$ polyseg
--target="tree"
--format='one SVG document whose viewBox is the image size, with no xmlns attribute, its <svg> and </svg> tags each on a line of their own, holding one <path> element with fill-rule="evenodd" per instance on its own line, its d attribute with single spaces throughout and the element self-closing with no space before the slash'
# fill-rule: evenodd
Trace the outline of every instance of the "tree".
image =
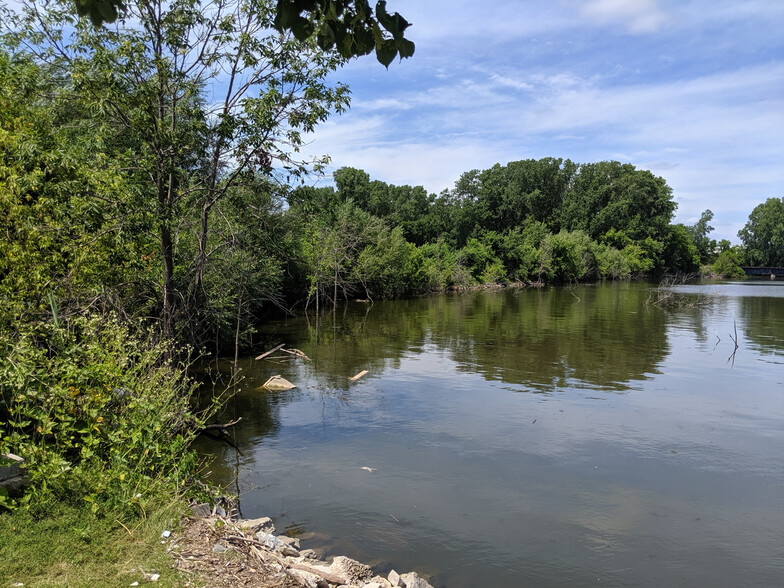
<svg viewBox="0 0 784 588">
<path fill-rule="evenodd" d="M 715 240 L 710 239 L 707 235 L 715 229 L 709 223 L 715 214 L 708 208 L 701 215 L 700 219 L 693 225 L 685 227 L 698 251 L 701 263 L 706 264 L 710 262 L 714 255 L 714 251 L 717 245 Z"/>
<path fill-rule="evenodd" d="M 374 12 L 366 0 L 278 0 L 273 23 L 276 29 L 281 32 L 291 31 L 300 42 L 314 37 L 321 48 L 325 50 L 335 49 L 345 58 L 366 55 L 375 51 L 378 60 L 387 67 L 398 54 L 401 59 L 413 56 L 415 49 L 414 43 L 404 37 L 405 30 L 411 25 L 399 13 L 389 14 L 386 9 L 386 0 L 379 0 Z M 105 23 L 113 23 L 124 15 L 132 4 L 119 0 L 73 0 L 78 16 L 88 17 L 94 25 L 99 26 Z"/>
<path fill-rule="evenodd" d="M 161 270 L 161 314 L 165 336 L 172 337 L 177 310 L 197 309 L 204 304 L 203 277 L 209 254 L 207 248 L 212 209 L 234 186 L 275 170 L 291 179 L 305 172 L 311 162 L 298 160 L 296 154 L 303 142 L 302 136 L 335 111 L 341 111 L 348 106 L 348 89 L 340 84 L 330 88 L 324 78 L 345 61 L 336 53 L 322 51 L 312 39 L 304 42 L 271 31 L 275 14 L 271 0 L 219 0 L 204 7 L 198 0 L 131 2 L 120 12 L 113 27 L 97 28 L 84 21 L 74 22 L 65 0 L 44 13 L 32 2 L 25 3 L 11 23 L 7 41 L 21 43 L 40 60 L 52 64 L 69 83 L 69 100 L 79 101 L 96 114 L 91 123 L 104 129 L 102 147 L 112 155 L 111 163 L 122 171 L 135 201 L 136 212 L 149 217 L 149 229 L 158 235 Z M 177 234 L 182 216 L 196 210 L 199 216 L 197 258 L 177 260 Z"/>
<path fill-rule="evenodd" d="M 691 240 L 687 228 L 681 224 L 677 224 L 669 227 L 669 231 L 664 240 L 664 249 L 662 256 L 666 269 L 672 272 L 691 273 L 698 271 L 700 266 L 699 254 L 696 247 Z"/>
<path fill-rule="evenodd" d="M 770 198 L 755 207 L 749 215 L 749 219 L 744 228 L 739 231 L 738 235 L 745 247 L 748 260 L 751 264 L 766 266 L 784 266 L 784 197 L 780 198 Z"/>
<path fill-rule="evenodd" d="M 0 49 L 0 224 L 3 228 L 0 240 L 0 331 L 10 324 L 47 316 L 57 308 L 61 318 L 99 301 L 105 309 L 107 301 L 117 299 L 119 284 L 124 283 L 125 296 L 145 295 L 143 255 L 149 252 L 149 241 L 134 231 L 122 231 L 122 215 L 107 214 L 103 201 L 125 198 L 124 188 L 117 172 L 97 163 L 94 151 L 100 136 L 79 124 L 86 113 L 74 105 L 61 102 L 55 98 L 62 89 L 60 81 L 51 69 L 40 67 L 25 55 L 11 56 Z M 128 280 L 131 273 L 137 274 L 134 280 Z"/>
</svg>

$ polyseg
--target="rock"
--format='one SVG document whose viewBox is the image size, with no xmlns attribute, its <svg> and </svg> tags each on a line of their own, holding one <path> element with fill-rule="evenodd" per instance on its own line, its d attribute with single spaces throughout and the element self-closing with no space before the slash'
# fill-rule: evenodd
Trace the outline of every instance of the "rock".
<svg viewBox="0 0 784 588">
<path fill-rule="evenodd" d="M 267 517 L 259 517 L 261 518 L 238 520 L 237 525 L 242 529 L 248 529 L 255 533 L 262 531 L 268 533 L 275 533 L 275 528 L 271 518 Z"/>
<path fill-rule="evenodd" d="M 212 512 L 210 505 L 206 503 L 201 503 L 195 505 L 191 507 L 192 516 L 197 517 L 205 518 L 210 516 Z"/>
<path fill-rule="evenodd" d="M 371 578 L 369 582 L 365 584 L 363 588 L 391 588 L 392 584 L 386 579 L 381 576 L 377 575 Z"/>
<path fill-rule="evenodd" d="M 410 572 L 400 576 L 400 580 L 402 584 L 406 588 L 433 588 L 429 583 L 420 577 L 414 572 Z"/>
<path fill-rule="evenodd" d="M 372 571 L 370 567 L 359 562 L 343 556 L 336 556 L 330 566 L 332 573 L 346 578 L 348 582 L 361 585 L 372 577 Z"/>
<path fill-rule="evenodd" d="M 305 549 L 300 552 L 300 557 L 307 559 L 317 559 L 317 555 L 315 551 L 311 549 Z"/>
<path fill-rule="evenodd" d="M 283 544 L 278 537 L 266 532 L 260 531 L 256 535 L 257 540 L 262 543 L 268 548 L 274 550 L 279 550 Z"/>
<path fill-rule="evenodd" d="M 279 552 L 285 556 L 292 557 L 300 557 L 300 552 L 293 547 L 289 545 L 283 544 L 279 550 Z"/>
<path fill-rule="evenodd" d="M 298 549 L 300 548 L 300 543 L 299 539 L 289 537 L 285 535 L 278 535 L 279 540 L 287 545 L 294 547 Z"/>
<path fill-rule="evenodd" d="M 308 588 L 329 588 L 329 584 L 322 578 L 312 573 L 292 568 L 288 570 L 288 573 L 295 577 L 304 586 Z"/>
<path fill-rule="evenodd" d="M 391 570 L 388 576 L 388 580 L 392 587 L 396 588 L 401 586 L 401 578 L 399 574 L 395 570 Z"/>
<path fill-rule="evenodd" d="M 12 453 L 2 453 L 0 456 L 0 482 L 18 477 L 22 475 L 21 467 L 24 462 L 24 459 Z"/>
<path fill-rule="evenodd" d="M 218 543 L 216 544 L 215 544 L 212 550 L 215 553 L 221 553 L 225 552 L 229 550 L 229 548 L 222 544 Z"/>
</svg>

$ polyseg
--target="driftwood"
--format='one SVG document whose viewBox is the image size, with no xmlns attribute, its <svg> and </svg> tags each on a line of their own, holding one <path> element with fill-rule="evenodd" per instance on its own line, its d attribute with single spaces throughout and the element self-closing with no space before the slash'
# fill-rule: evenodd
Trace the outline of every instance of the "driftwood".
<svg viewBox="0 0 784 588">
<path fill-rule="evenodd" d="M 283 348 L 285 344 L 281 344 L 276 347 L 272 349 L 261 354 L 255 358 L 255 360 L 259 360 L 264 358 L 270 355 L 276 351 Z"/>
<path fill-rule="evenodd" d="M 268 550 L 265 544 L 256 540 L 240 536 L 231 535 L 224 538 L 229 541 L 240 541 L 249 544 L 254 547 L 260 552 L 264 554 L 260 559 L 264 560 L 264 556 L 271 556 L 279 562 L 288 568 L 307 572 L 319 576 L 329 583 L 339 585 L 345 585 L 347 581 L 346 578 L 309 566 L 291 561 Z M 258 549 L 260 547 L 265 550 Z"/>
<path fill-rule="evenodd" d="M 356 381 L 365 376 L 368 372 L 368 370 L 363 370 L 354 376 L 349 378 L 349 381 Z"/>
<path fill-rule="evenodd" d="M 290 350 L 282 348 L 280 350 L 284 352 L 301 358 L 310 360 L 310 359 L 305 353 L 298 349 L 294 348 Z"/>
</svg>

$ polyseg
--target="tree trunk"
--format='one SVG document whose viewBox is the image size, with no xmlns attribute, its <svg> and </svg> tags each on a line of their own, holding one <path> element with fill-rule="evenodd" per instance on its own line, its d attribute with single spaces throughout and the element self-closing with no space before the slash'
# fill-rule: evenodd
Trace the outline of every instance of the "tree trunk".
<svg viewBox="0 0 784 588">
<path fill-rule="evenodd" d="M 161 251 L 163 266 L 163 305 L 162 312 L 164 337 L 168 339 L 172 339 L 174 335 L 174 299 L 173 276 L 173 251 L 171 234 L 171 230 L 168 223 L 164 223 L 161 228 Z"/>
</svg>

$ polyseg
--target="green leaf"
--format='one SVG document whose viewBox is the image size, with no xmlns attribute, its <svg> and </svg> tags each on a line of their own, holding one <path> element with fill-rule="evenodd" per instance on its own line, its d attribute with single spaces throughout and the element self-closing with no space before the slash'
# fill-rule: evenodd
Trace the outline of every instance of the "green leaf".
<svg viewBox="0 0 784 588">
<path fill-rule="evenodd" d="M 297 17 L 291 29 L 296 39 L 302 41 L 308 39 L 314 33 L 314 26 L 311 21 L 303 17 L 297 16 Z"/>
<path fill-rule="evenodd" d="M 414 55 L 415 48 L 415 44 L 411 41 L 407 39 L 401 38 L 398 42 L 398 50 L 401 58 L 408 58 Z"/>
<path fill-rule="evenodd" d="M 395 41 L 391 39 L 387 39 L 380 44 L 376 44 L 376 54 L 378 61 L 388 68 L 389 65 L 394 59 L 397 54 L 397 49 Z"/>
</svg>

